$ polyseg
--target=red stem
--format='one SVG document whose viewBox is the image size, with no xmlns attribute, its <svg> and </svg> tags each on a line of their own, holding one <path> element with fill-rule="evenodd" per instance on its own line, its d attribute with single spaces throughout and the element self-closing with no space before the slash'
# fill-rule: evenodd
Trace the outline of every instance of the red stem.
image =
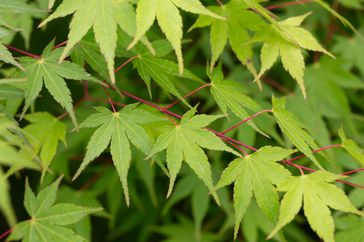
<svg viewBox="0 0 364 242">
<path fill-rule="evenodd" d="M 314 153 L 315 153 L 329 149 L 337 147 L 342 147 L 342 145 L 340 144 L 335 144 L 331 145 L 323 147 L 320 148 L 312 151 Z M 289 161 L 291 162 L 302 158 L 306 156 L 303 154 L 300 155 L 295 157 L 285 161 L 285 162 Z"/>
<path fill-rule="evenodd" d="M 61 47 L 67 44 L 67 40 L 65 41 L 64 41 L 57 45 L 52 48 L 55 49 L 56 49 Z"/>
<path fill-rule="evenodd" d="M 116 68 L 114 72 L 116 73 L 122 69 L 122 68 L 135 59 L 139 58 L 139 55 L 134 55 L 136 56 L 131 57 L 118 67 Z"/>
<path fill-rule="evenodd" d="M 246 151 L 239 146 L 235 144 L 227 139 L 223 137 L 220 137 L 222 140 L 229 144 L 237 149 L 245 156 L 249 155 L 248 154 Z"/>
<path fill-rule="evenodd" d="M 361 168 L 357 169 L 345 172 L 341 173 L 343 175 L 349 175 L 355 173 L 361 172 L 364 171 L 364 168 Z"/>
<path fill-rule="evenodd" d="M 191 96 L 196 93 L 202 89 L 206 87 L 210 87 L 211 85 L 211 83 L 207 83 L 203 85 L 188 93 L 183 97 L 185 99 Z M 165 107 L 165 109 L 169 109 L 181 101 L 182 100 L 178 99 L 177 100 L 170 104 Z"/>
<path fill-rule="evenodd" d="M 16 52 L 27 56 L 32 58 L 39 59 L 40 57 L 40 55 L 36 55 L 23 50 L 17 48 L 10 45 L 4 45 L 10 50 L 12 50 Z"/>
<path fill-rule="evenodd" d="M 258 116 L 264 113 L 271 112 L 273 111 L 271 110 L 262 110 L 253 115 L 245 119 L 234 125 L 222 132 L 221 133 L 221 134 L 225 134 L 230 131 L 249 121 Z"/>
<path fill-rule="evenodd" d="M 108 101 L 110 104 L 114 113 L 116 113 L 117 112 L 114 106 L 114 104 L 111 98 L 109 93 L 106 88 L 107 87 L 103 87 L 103 89 L 105 93 L 107 96 Z"/>
<path fill-rule="evenodd" d="M 11 228 L 6 231 L 1 235 L 0 236 L 0 240 L 5 238 L 7 236 L 12 232 L 12 228 Z"/>
<path fill-rule="evenodd" d="M 299 1 L 295 1 L 287 2 L 279 4 L 269 6 L 265 7 L 268 10 L 270 10 L 284 7 L 289 6 L 302 4 L 306 3 L 313 2 L 313 0 L 303 0 Z"/>
</svg>

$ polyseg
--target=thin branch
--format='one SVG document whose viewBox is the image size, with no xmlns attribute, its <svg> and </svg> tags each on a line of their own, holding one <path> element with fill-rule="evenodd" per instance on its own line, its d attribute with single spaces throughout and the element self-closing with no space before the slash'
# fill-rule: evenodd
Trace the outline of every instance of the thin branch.
<svg viewBox="0 0 364 242">
<path fill-rule="evenodd" d="M 140 57 L 140 55 L 136 55 L 131 57 L 118 67 L 116 68 L 114 72 L 117 73 L 119 71 L 125 66 L 132 61 Z"/>
<path fill-rule="evenodd" d="M 338 148 L 343 146 L 340 144 L 334 144 L 332 145 L 331 145 L 323 147 L 320 148 L 312 151 L 312 153 L 315 153 L 330 149 L 334 148 Z M 295 157 L 288 160 L 286 161 L 291 161 L 291 162 L 302 158 L 305 157 L 305 154 L 301 154 L 301 155 Z"/>
<path fill-rule="evenodd" d="M 216 0 L 216 3 L 221 6 L 223 6 L 223 2 L 222 4 L 221 0 Z"/>
<path fill-rule="evenodd" d="M 114 105 L 113 100 L 112 100 L 110 95 L 106 88 L 107 87 L 103 87 L 103 89 L 105 93 L 107 96 L 108 101 L 110 104 L 114 113 L 115 113 L 117 112 Z"/>
<path fill-rule="evenodd" d="M 203 85 L 188 93 L 183 97 L 185 99 L 191 96 L 196 93 L 202 89 L 206 87 L 210 87 L 211 85 L 211 83 L 207 83 Z M 169 109 L 180 102 L 181 100 L 182 99 L 177 99 L 177 100 L 170 104 L 165 107 L 165 109 Z"/>
<path fill-rule="evenodd" d="M 353 187 L 364 189 L 364 186 L 362 185 L 361 185 L 354 183 L 343 180 L 337 180 L 335 181 L 339 182 L 349 185 Z"/>
<path fill-rule="evenodd" d="M 67 44 L 68 41 L 66 41 L 68 40 L 64 41 L 53 47 L 53 50 L 61 47 Z"/>
<path fill-rule="evenodd" d="M 4 239 L 5 237 L 9 235 L 12 231 L 12 228 L 11 228 L 6 231 L 1 235 L 0 236 L 0 240 Z"/>
<path fill-rule="evenodd" d="M 364 171 L 364 168 L 360 168 L 358 169 L 357 169 L 345 172 L 341 173 L 343 175 L 348 175 L 360 172 Z"/>
<path fill-rule="evenodd" d="M 230 145 L 234 147 L 240 151 L 244 156 L 247 156 L 248 154 L 244 149 L 234 143 L 223 137 L 221 137 L 221 139 Z"/>
<path fill-rule="evenodd" d="M 262 110 L 247 118 L 234 125 L 222 132 L 220 133 L 224 135 L 225 134 L 234 129 L 247 122 L 260 115 L 264 113 L 271 112 L 273 111 L 269 109 L 265 109 L 267 110 Z"/>
<path fill-rule="evenodd" d="M 40 57 L 40 55 L 36 55 L 23 50 L 17 48 L 10 45 L 5 45 L 8 49 L 16 52 L 20 54 L 22 54 L 29 57 L 37 59 L 41 58 Z"/>
</svg>

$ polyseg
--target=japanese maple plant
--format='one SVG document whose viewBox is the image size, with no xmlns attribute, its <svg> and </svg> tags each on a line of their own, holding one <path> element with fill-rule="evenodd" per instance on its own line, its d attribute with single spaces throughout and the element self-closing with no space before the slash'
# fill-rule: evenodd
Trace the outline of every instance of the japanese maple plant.
<svg viewBox="0 0 364 242">
<path fill-rule="evenodd" d="M 0 240 L 33 242 L 126 241 L 212 242 L 217 241 L 291 241 L 364 242 L 364 154 L 360 148 L 364 144 L 364 38 L 361 32 L 364 22 L 362 0 L 301 0 L 291 1 L 221 0 L 0 0 Z"/>
</svg>

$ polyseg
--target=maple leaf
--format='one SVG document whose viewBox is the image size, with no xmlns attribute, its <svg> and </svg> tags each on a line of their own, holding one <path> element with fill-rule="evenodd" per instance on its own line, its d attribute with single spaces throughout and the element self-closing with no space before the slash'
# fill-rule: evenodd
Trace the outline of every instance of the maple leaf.
<svg viewBox="0 0 364 242">
<path fill-rule="evenodd" d="M 10 226 L 14 226 L 16 222 L 16 219 L 14 210 L 12 206 L 9 190 L 10 187 L 5 175 L 4 174 L 2 169 L 0 166 L 0 195 L 1 193 L 0 202 L 0 210 L 4 216 L 7 222 Z"/>
<path fill-rule="evenodd" d="M 200 15 L 199 17 L 190 29 L 205 27 L 211 25 L 210 36 L 210 41 L 212 56 L 210 65 L 211 71 L 219 57 L 222 53 L 229 39 L 229 42 L 233 51 L 242 64 L 246 65 L 253 74 L 256 74 L 254 66 L 250 64 L 249 60 L 251 60 L 253 52 L 252 47 L 252 43 L 250 41 L 251 37 L 249 33 L 250 31 L 255 32 L 261 29 L 265 24 L 259 15 L 249 10 L 247 5 L 241 1 L 231 1 L 225 5 L 209 7 L 209 10 L 217 14 L 226 18 L 226 20 L 217 19 L 206 15 Z"/>
<path fill-rule="evenodd" d="M 282 160 L 295 152 L 295 150 L 276 147 L 266 146 L 261 148 L 253 154 L 233 160 L 223 172 L 219 181 L 216 186 L 216 189 L 226 186 L 234 182 L 234 203 L 235 217 L 234 238 L 236 238 L 240 223 L 248 206 L 250 204 L 253 192 L 259 206 L 267 217 L 273 222 L 277 222 L 278 216 L 278 210 L 279 206 L 278 195 L 274 188 L 273 184 L 278 184 L 286 180 L 291 174 L 288 170 L 275 162 Z"/>
<path fill-rule="evenodd" d="M 66 61 L 60 64 L 56 63 L 64 48 L 59 48 L 52 51 L 53 43 L 52 41 L 44 50 L 41 56 L 37 59 L 26 57 L 20 59 L 25 69 L 23 76 L 27 77 L 27 87 L 25 91 L 25 104 L 22 113 L 23 116 L 32 103 L 37 97 L 42 89 L 43 83 L 55 100 L 69 113 L 73 123 L 77 126 L 76 118 L 73 110 L 71 94 L 63 78 L 78 80 L 88 80 L 100 83 L 100 82 L 90 76 L 89 74 L 76 64 Z"/>
<path fill-rule="evenodd" d="M 177 97 L 185 102 L 185 101 L 176 87 L 173 81 L 177 78 L 182 78 L 191 80 L 201 82 L 200 78 L 199 78 L 191 72 L 185 68 L 183 75 L 180 74 L 178 70 L 178 64 L 168 59 L 164 58 L 169 52 L 170 46 L 167 41 L 157 41 L 151 42 L 157 54 L 153 55 L 142 46 L 135 48 L 136 50 L 132 51 L 135 55 L 139 56 L 133 62 L 140 76 L 145 83 L 148 89 L 149 95 L 152 96 L 151 89 L 151 78 L 161 87 L 166 91 Z"/>
<path fill-rule="evenodd" d="M 334 224 L 329 207 L 338 210 L 357 214 L 362 216 L 364 214 L 354 207 L 343 191 L 334 185 L 329 183 L 338 179 L 343 178 L 343 176 L 323 171 L 318 171 L 308 175 L 303 175 L 296 177 L 291 177 L 278 186 L 277 190 L 280 191 L 286 192 L 281 201 L 279 219 L 277 225 L 270 234 L 268 238 L 272 237 L 274 234 L 291 221 L 292 221 L 299 211 L 303 203 L 303 207 L 304 213 L 312 229 L 325 241 L 334 241 Z"/>
<path fill-rule="evenodd" d="M 304 74 L 305 64 L 302 49 L 306 49 L 312 51 L 316 51 L 324 53 L 330 56 L 333 56 L 320 45 L 310 32 L 299 26 L 310 13 L 308 13 L 303 15 L 289 18 L 283 21 L 278 22 L 280 29 L 278 29 L 276 25 L 272 24 L 257 32 L 252 41 L 264 42 L 261 51 L 261 69 L 256 79 L 258 79 L 269 69 L 270 69 L 279 56 L 280 56 L 284 68 L 297 82 L 305 99 L 307 95 L 304 83 Z M 283 29 L 289 34 L 289 38 L 282 34 L 281 28 Z"/>
<path fill-rule="evenodd" d="M 182 18 L 179 12 L 178 7 L 185 11 L 197 14 L 209 15 L 215 18 L 223 19 L 223 18 L 210 11 L 201 4 L 199 0 L 140 0 L 137 2 L 136 15 L 136 32 L 133 40 L 129 45 L 128 49 L 132 48 L 147 31 L 149 30 L 156 19 L 161 29 L 166 36 L 175 51 L 179 65 L 179 71 L 182 75 L 184 67 L 181 46 L 182 34 Z"/>
<path fill-rule="evenodd" d="M 9 241 L 18 240 L 25 242 L 59 241 L 60 242 L 80 242 L 86 240 L 72 230 L 64 226 L 76 223 L 83 218 L 92 213 L 102 210 L 102 208 L 89 208 L 66 203 L 61 203 L 55 204 L 58 187 L 62 177 L 59 177 L 57 181 L 40 191 L 36 197 L 31 189 L 27 180 L 24 198 L 24 205 L 28 214 L 30 215 L 30 219 L 17 224 L 13 229 L 8 239 Z"/>
<path fill-rule="evenodd" d="M 135 19 L 135 14 L 133 8 L 128 1 L 101 0 L 63 0 L 62 4 L 55 11 L 38 26 L 40 27 L 55 19 L 75 13 L 70 24 L 70 32 L 69 32 L 67 44 L 59 59 L 61 61 L 68 55 L 71 50 L 87 33 L 92 27 L 95 37 L 95 38 L 107 63 L 110 78 L 112 83 L 115 83 L 114 66 L 115 51 L 117 43 L 117 26 L 130 35 L 134 35 L 135 29 L 135 23 L 131 20 Z M 148 45 L 148 41 L 144 39 L 142 41 Z"/>
<path fill-rule="evenodd" d="M 16 123 L 6 118 L 2 117 L 0 120 L 0 164 L 11 167 L 7 171 L 5 175 L 8 176 L 19 170 L 24 168 L 36 170 L 39 170 L 39 165 L 32 160 L 36 157 L 36 154 L 32 147 L 28 146 L 28 141 L 24 137 L 23 130 L 18 127 Z"/>
<path fill-rule="evenodd" d="M 304 130 L 304 126 L 293 113 L 289 111 L 285 108 L 286 104 L 286 98 L 282 98 L 278 99 L 273 96 L 272 100 L 273 108 L 272 110 L 275 117 L 279 126 L 282 131 L 289 139 L 292 143 L 294 145 L 311 160 L 321 169 L 323 169 L 318 161 L 313 154 L 311 149 L 317 149 L 318 147 L 312 137 Z"/>
<path fill-rule="evenodd" d="M 35 13 L 44 12 L 46 11 L 37 8 L 30 4 L 28 4 L 24 1 L 20 0 L 0 0 L 0 13 Z"/>
<path fill-rule="evenodd" d="M 224 80 L 221 65 L 218 65 L 209 76 L 211 80 L 211 84 L 210 91 L 214 99 L 221 111 L 226 115 L 230 109 L 239 119 L 246 119 L 251 115 L 245 110 L 247 109 L 254 112 L 258 112 L 262 109 L 260 105 L 254 100 L 245 94 L 240 84 L 234 81 Z M 268 136 L 263 132 L 255 125 L 254 121 L 251 120 L 247 123 L 250 125 L 258 132 L 266 136 Z"/>
<path fill-rule="evenodd" d="M 13 58 L 12 54 L 8 51 L 6 47 L 0 43 L 0 61 L 2 61 L 6 63 L 11 64 L 18 67 L 19 68 L 23 70 L 24 68 Z"/>
<path fill-rule="evenodd" d="M 167 197 L 169 197 L 173 189 L 175 180 L 181 168 L 183 160 L 185 161 L 210 190 L 210 191 L 218 204 L 219 202 L 216 192 L 213 186 L 211 168 L 207 157 L 202 148 L 212 150 L 227 151 L 238 155 L 240 155 L 226 145 L 214 134 L 203 127 L 205 127 L 214 121 L 222 117 L 221 115 L 194 115 L 196 111 L 194 108 L 184 114 L 179 124 L 175 126 L 171 125 L 159 136 L 153 148 L 148 157 L 150 157 L 166 149 L 167 156 L 166 160 L 168 169 L 170 173 L 170 182 Z"/>
<path fill-rule="evenodd" d="M 127 176 L 131 160 L 131 155 L 130 142 L 145 154 L 150 152 L 152 145 L 151 139 L 141 125 L 157 121 L 164 120 L 142 109 L 137 109 L 135 104 L 132 105 L 128 105 L 118 112 L 112 112 L 106 108 L 100 107 L 96 109 L 97 113 L 90 115 L 85 121 L 80 124 L 80 128 L 88 127 L 92 128 L 99 127 L 93 134 L 87 146 L 87 151 L 84 159 L 73 178 L 74 181 L 90 162 L 99 156 L 108 146 L 111 140 L 110 152 L 115 166 L 119 175 L 124 191 L 125 199 L 128 206 L 129 204 L 129 195 L 127 181 Z"/>
<path fill-rule="evenodd" d="M 359 163 L 363 168 L 364 164 L 364 156 L 363 152 L 359 147 L 356 142 L 352 140 L 347 138 L 345 134 L 343 129 L 341 128 L 338 133 L 342 142 L 342 147 Z"/>
<path fill-rule="evenodd" d="M 39 153 L 43 171 L 42 178 L 43 178 L 48 167 L 56 153 L 59 141 L 62 141 L 66 146 L 66 142 L 65 138 L 66 134 L 66 129 L 65 125 L 56 118 L 48 113 L 44 112 L 42 113 L 36 113 L 30 114 L 25 116 L 25 119 L 31 123 L 25 127 L 23 129 L 27 138 L 32 145 L 36 153 L 40 152 Z"/>
</svg>

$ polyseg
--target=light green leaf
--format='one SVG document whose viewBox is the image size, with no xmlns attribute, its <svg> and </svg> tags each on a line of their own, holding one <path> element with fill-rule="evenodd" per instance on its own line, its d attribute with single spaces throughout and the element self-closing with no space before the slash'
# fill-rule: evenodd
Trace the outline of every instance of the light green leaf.
<svg viewBox="0 0 364 242">
<path fill-rule="evenodd" d="M 152 147 L 152 144 L 146 131 L 140 125 L 144 124 L 162 120 L 162 119 L 148 112 L 141 109 L 137 109 L 135 105 L 128 105 L 118 112 L 114 113 L 104 108 L 97 108 L 98 112 L 89 116 L 80 126 L 83 127 L 96 127 L 100 126 L 93 134 L 87 146 L 87 151 L 84 159 L 73 178 L 73 181 L 78 177 L 88 164 L 102 153 L 108 146 L 111 140 L 111 153 L 113 161 L 119 175 L 123 187 L 127 205 L 129 205 L 129 196 L 127 182 L 127 176 L 131 158 L 130 142 L 132 143 L 145 154 L 149 153 Z"/>
<path fill-rule="evenodd" d="M 234 182 L 234 202 L 235 218 L 234 237 L 236 238 L 241 221 L 250 203 L 253 192 L 259 206 L 267 217 L 274 223 L 276 223 L 278 219 L 278 210 L 279 204 L 278 199 L 278 195 L 273 186 L 275 184 L 290 177 L 290 172 L 282 166 L 275 163 L 285 158 L 295 152 L 295 150 L 285 149 L 278 147 L 265 146 L 254 153 L 250 155 L 233 160 L 223 172 L 216 188 L 220 188 Z"/>
<path fill-rule="evenodd" d="M 182 96 L 175 86 L 173 81 L 180 78 L 192 80 L 201 82 L 200 78 L 199 78 L 189 71 L 190 70 L 185 69 L 183 75 L 179 75 L 178 67 L 177 63 L 169 60 L 154 56 L 151 53 L 142 51 L 137 53 L 141 57 L 136 59 L 133 62 L 138 71 L 139 75 L 143 80 L 147 86 L 149 93 L 151 97 L 151 79 L 153 79 L 162 89 L 171 94 L 183 100 L 184 100 Z"/>
<path fill-rule="evenodd" d="M 46 11 L 37 8 L 32 5 L 28 4 L 25 2 L 21 0 L 0 0 L 0 13 L 37 13 L 44 12 Z"/>
<path fill-rule="evenodd" d="M 39 214 L 38 219 L 37 217 L 37 222 L 46 223 L 44 224 L 66 225 L 73 224 L 79 221 L 85 217 L 90 214 L 102 210 L 99 208 L 89 208 L 67 203 L 60 203 L 53 206 L 49 209 Z"/>
<path fill-rule="evenodd" d="M 218 116 L 197 115 L 193 116 L 196 110 L 192 109 L 183 116 L 179 125 L 173 126 L 169 126 L 158 138 L 148 157 L 151 157 L 167 148 L 167 164 L 170 174 L 171 174 L 169 190 L 167 196 L 169 196 L 172 190 L 176 177 L 180 170 L 183 160 L 187 163 L 208 188 L 215 199 L 217 203 L 220 203 L 212 183 L 212 179 L 211 168 L 206 155 L 200 147 L 215 150 L 226 151 L 240 155 L 227 146 L 215 135 L 203 128 L 218 118 L 220 117 Z"/>
<path fill-rule="evenodd" d="M 68 228 L 62 227 L 62 225 L 66 225 L 73 224 L 90 214 L 101 210 L 101 208 L 89 208 L 78 206 L 71 204 L 59 204 L 53 205 L 56 199 L 58 187 L 62 177 L 60 177 L 57 181 L 40 191 L 36 197 L 27 182 L 26 184 L 26 188 L 24 200 L 24 204 L 31 218 L 16 225 L 13 229 L 8 239 L 10 241 L 17 240 L 21 240 L 24 242 L 41 242 L 48 241 L 71 242 L 80 242 L 85 239 L 78 235 L 72 230 Z"/>
<path fill-rule="evenodd" d="M 11 64 L 18 67 L 19 68 L 23 70 L 24 68 L 13 58 L 11 54 L 4 45 L 0 44 L 0 61 Z"/>
<path fill-rule="evenodd" d="M 253 54 L 251 42 L 250 41 L 251 37 L 249 31 L 255 31 L 261 28 L 265 24 L 259 15 L 249 10 L 247 5 L 241 1 L 229 1 L 226 5 L 209 7 L 209 10 L 220 16 L 222 16 L 226 19 L 211 18 L 210 16 L 200 15 L 190 30 L 196 28 L 207 27 L 205 26 L 211 25 L 210 38 L 211 51 L 212 55 L 210 64 L 211 72 L 219 57 L 222 53 L 227 42 L 229 40 L 232 49 L 242 64 L 249 66 L 249 70 L 255 73 L 255 69 L 250 69 L 253 67 L 248 64 L 251 59 Z"/>
<path fill-rule="evenodd" d="M 254 112 L 258 112 L 262 109 L 258 103 L 254 100 L 245 94 L 241 87 L 238 83 L 231 81 L 223 80 L 222 71 L 221 66 L 217 66 L 219 67 L 215 68 L 210 78 L 212 82 L 211 81 L 211 86 L 210 91 L 217 104 L 221 110 L 224 114 L 228 114 L 229 110 L 233 112 L 238 118 L 242 120 L 247 118 L 251 115 L 245 110 L 247 109 Z M 252 126 L 256 130 L 264 135 L 265 135 L 254 123 L 252 120 L 247 123 Z"/>
<path fill-rule="evenodd" d="M 111 139 L 111 146 L 110 148 L 113 161 L 121 180 L 127 205 L 129 205 L 129 201 L 130 201 L 127 182 L 127 176 L 131 160 L 131 155 L 130 144 L 128 139 L 126 135 L 123 131 L 123 123 L 118 118 L 115 122 L 114 132 Z"/>
<path fill-rule="evenodd" d="M 9 226 L 14 226 L 16 222 L 16 218 L 12 205 L 10 197 L 9 186 L 9 184 L 6 178 L 3 173 L 3 172 L 0 166 L 0 195 L 1 193 L 0 200 L 0 210 L 4 216 Z"/>
<path fill-rule="evenodd" d="M 253 41 L 264 42 L 261 51 L 261 69 L 256 79 L 257 80 L 271 67 L 280 54 L 282 62 L 285 69 L 297 82 L 305 99 L 307 95 L 304 83 L 304 74 L 305 64 L 302 49 L 321 52 L 331 56 L 333 55 L 325 50 L 317 41 L 310 32 L 300 27 L 298 27 L 309 14 L 310 13 L 299 16 L 290 18 L 280 22 L 273 23 L 269 26 L 263 28 L 254 36 Z"/>
<path fill-rule="evenodd" d="M 40 113 L 35 113 L 24 116 L 26 117 L 24 118 L 30 122 L 30 124 L 23 128 L 26 132 L 25 135 L 33 146 L 36 153 L 39 152 L 42 166 L 43 170 L 43 177 L 48 168 L 48 167 L 56 153 L 59 141 L 62 141 L 65 145 L 66 141 L 65 138 L 66 134 L 66 130 L 65 125 L 56 118 L 45 112 Z"/>
<path fill-rule="evenodd" d="M 281 202 L 280 213 L 278 224 L 276 226 L 270 234 L 268 238 L 272 236 L 283 227 L 292 220 L 299 211 L 303 201 L 303 207 L 305 215 L 312 229 L 325 241 L 334 241 L 334 225 L 331 213 L 328 207 L 346 212 L 354 213 L 359 215 L 363 215 L 363 213 L 356 209 L 351 203 L 342 190 L 335 186 L 328 183 L 340 178 L 342 176 L 323 171 L 318 171 L 311 174 L 297 177 L 292 177 L 278 186 L 278 190 L 286 192 Z"/>
<path fill-rule="evenodd" d="M 137 29 L 133 40 L 127 49 L 131 49 L 150 28 L 156 19 L 161 29 L 171 44 L 177 57 L 179 68 L 179 73 L 183 75 L 183 62 L 181 40 L 183 35 L 182 30 L 183 25 L 181 16 L 177 7 L 193 13 L 200 14 L 209 15 L 215 18 L 222 18 L 207 9 L 197 0 L 190 0 L 186 1 L 176 0 L 154 0 L 150 1 L 146 0 L 141 0 L 137 2 L 136 15 L 136 27 Z"/>
<path fill-rule="evenodd" d="M 312 137 L 302 128 L 304 128 L 302 124 L 293 113 L 285 109 L 285 102 L 286 104 L 285 98 L 278 99 L 274 97 L 272 99 L 273 109 L 273 113 L 277 121 L 279 126 L 282 131 L 289 139 L 292 143 L 294 145 L 311 160 L 321 169 L 323 169 L 313 154 L 311 149 L 316 149 L 318 148 Z"/>
<path fill-rule="evenodd" d="M 74 13 L 70 26 L 70 30 L 67 44 L 63 52 L 59 58 L 61 62 L 67 57 L 71 50 L 86 34 L 92 27 L 94 32 L 96 41 L 100 47 L 102 53 L 107 63 L 110 79 L 112 83 L 115 83 L 114 66 L 114 62 L 117 39 L 117 25 L 121 26 L 121 28 L 129 34 L 135 34 L 130 22 L 131 21 L 121 21 L 125 19 L 116 15 L 114 10 L 122 6 L 126 7 L 129 10 L 133 10 L 130 5 L 126 0 L 119 3 L 121 1 L 106 0 L 102 1 L 96 0 L 64 0 L 54 13 L 52 14 L 39 25 L 42 26 L 57 18 L 66 16 Z M 133 17 L 133 12 L 130 16 L 130 11 L 128 13 L 130 17 Z"/>
<path fill-rule="evenodd" d="M 339 135 L 341 139 L 342 143 L 342 147 L 358 162 L 361 166 L 364 166 L 364 155 L 362 151 L 355 141 L 352 140 L 347 138 L 345 134 L 343 129 L 341 128 L 339 131 Z"/>
<path fill-rule="evenodd" d="M 77 128 L 77 123 L 73 108 L 71 96 L 70 92 L 63 78 L 67 78 L 77 80 L 95 80 L 90 75 L 77 65 L 67 61 L 65 61 L 61 64 L 57 64 L 57 60 L 61 54 L 62 48 L 51 51 L 54 43 L 50 43 L 44 50 L 42 56 L 38 59 L 34 59 L 27 57 L 21 59 L 21 62 L 24 63 L 25 70 L 24 74 L 28 81 L 26 90 L 25 91 L 25 103 L 22 114 L 23 116 L 27 110 L 39 94 L 43 86 L 43 82 L 48 90 L 57 102 L 61 104 L 66 110 L 69 113 L 74 124 Z"/>
</svg>

